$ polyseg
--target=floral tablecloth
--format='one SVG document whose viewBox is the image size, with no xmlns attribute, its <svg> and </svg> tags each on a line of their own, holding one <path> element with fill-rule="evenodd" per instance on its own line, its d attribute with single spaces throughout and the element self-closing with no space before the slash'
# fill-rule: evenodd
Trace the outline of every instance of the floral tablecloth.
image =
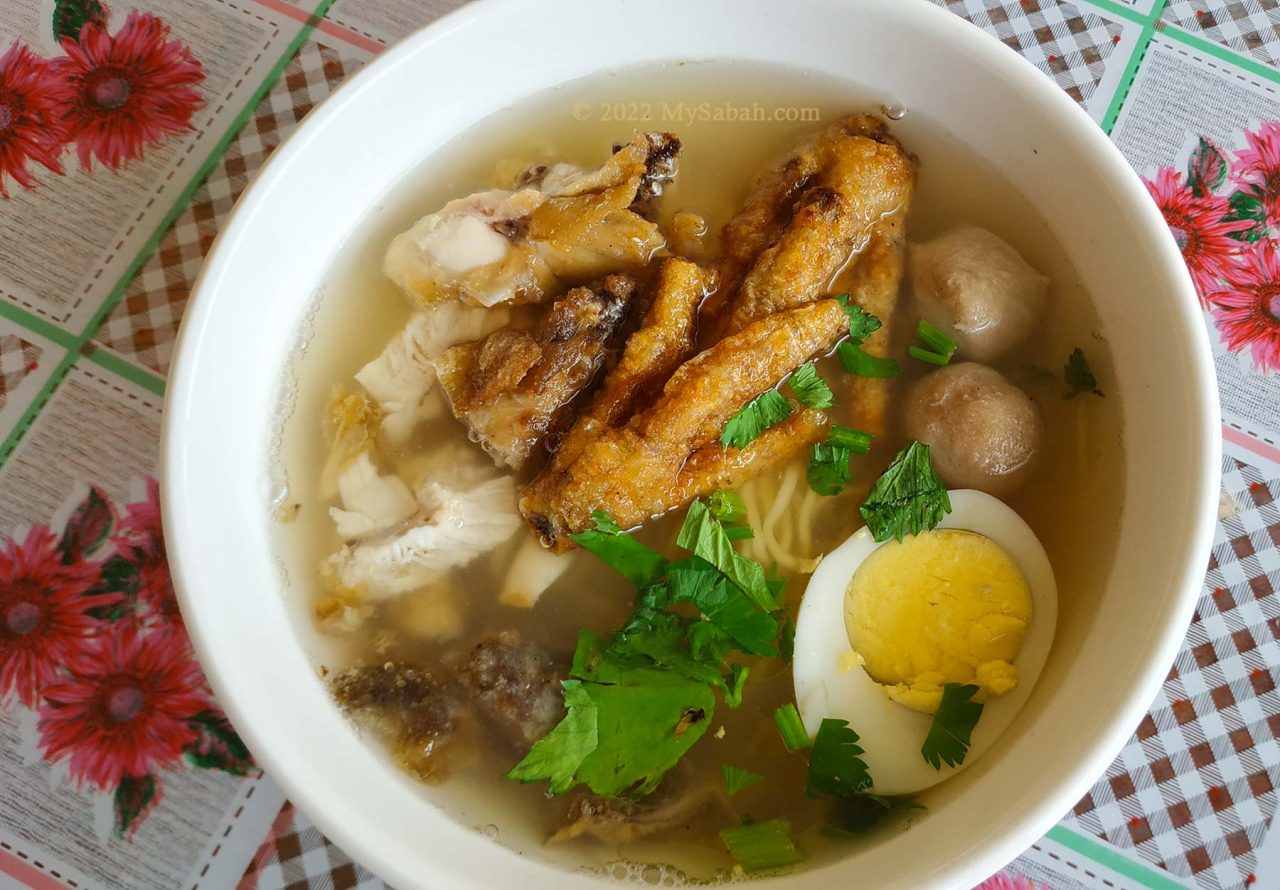
<svg viewBox="0 0 1280 890">
<path fill-rule="evenodd" d="M 379 887 L 381 882 L 327 841 L 258 769 L 215 701 L 192 654 L 167 574 L 154 479 L 161 405 L 174 337 L 193 279 L 231 205 L 263 161 L 315 103 L 399 37 L 457 4 L 450 0 L 8 0 L 0 5 L 0 885 L 64 888 Z M 1148 182 L 1199 287 L 1220 381 L 1225 452 L 1219 526 L 1198 611 L 1162 690 L 1115 764 L 1049 834 L 988 883 L 993 887 L 1108 888 L 1280 888 L 1280 830 L 1271 830 L 1280 775 L 1280 508 L 1280 132 L 1280 0 L 933 0 L 1019 51 L 1086 108 Z"/>
</svg>

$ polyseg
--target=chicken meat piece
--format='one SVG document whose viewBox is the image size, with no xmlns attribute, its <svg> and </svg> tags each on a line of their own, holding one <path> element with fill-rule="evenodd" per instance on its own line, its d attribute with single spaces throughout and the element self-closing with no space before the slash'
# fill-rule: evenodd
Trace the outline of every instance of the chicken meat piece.
<svg viewBox="0 0 1280 890">
<path fill-rule="evenodd" d="M 392 446 L 401 446 L 408 442 L 420 423 L 444 414 L 445 406 L 435 387 L 436 375 L 430 360 L 449 346 L 483 337 L 508 323 L 510 314 L 505 308 L 486 309 L 455 302 L 442 304 L 429 312 L 415 312 L 402 330 L 389 341 L 380 354 L 356 372 L 355 379 L 382 410 L 381 433 Z"/>
<path fill-rule="evenodd" d="M 363 463 L 357 463 L 345 478 L 350 486 L 341 508 L 330 508 L 340 533 L 359 533 L 321 563 L 321 579 L 333 594 L 370 600 L 383 599 L 418 590 L 508 541 L 519 527 L 513 479 L 506 476 L 471 482 L 456 478 L 446 485 L 434 480 L 423 483 L 413 499 L 406 484 L 397 477 L 367 472 Z"/>
<path fill-rule="evenodd" d="M 454 414 L 467 425 L 470 433 L 498 463 L 519 470 L 526 464 L 537 445 L 566 427 L 571 402 L 590 385 L 602 367 L 617 355 L 629 304 L 636 290 L 635 280 L 626 276 L 610 276 L 597 286 L 576 288 L 554 303 L 545 317 L 531 332 L 502 329 L 481 340 L 452 347 L 435 358 L 434 367 Z"/>
<path fill-rule="evenodd" d="M 423 218 L 393 240 L 384 258 L 384 273 L 405 291 L 417 306 L 426 309 L 453 299 L 483 307 L 540 302 L 563 289 L 611 274 L 642 269 L 666 243 L 656 224 L 640 214 L 674 175 L 681 144 L 672 133 L 639 133 L 597 170 L 585 171 L 564 163 L 529 170 L 515 189 L 492 189 L 449 202 L 439 211 Z"/>
<path fill-rule="evenodd" d="M 566 674 L 540 646 L 523 640 L 515 631 L 504 631 L 475 645 L 455 665 L 459 680 L 483 715 L 498 727 L 514 746 L 524 751 L 552 730 L 564 715 L 563 695 L 560 682 Z"/>
<path fill-rule="evenodd" d="M 855 115 L 841 119 L 796 149 L 780 166 L 760 180 L 740 211 L 723 229 L 722 286 L 713 310 L 715 334 L 726 337 L 767 314 L 816 300 L 832 292 L 837 276 L 872 242 L 881 227 L 906 215 L 916 180 L 916 161 L 887 131 L 883 122 L 871 115 Z"/>
<path fill-rule="evenodd" d="M 681 258 L 674 257 L 663 260 L 647 294 L 649 307 L 638 329 L 628 337 L 619 361 L 607 374 L 588 406 L 573 424 L 553 457 L 553 466 L 565 466 L 576 457 L 589 442 L 603 432 L 621 425 L 634 414 L 638 406 L 649 403 L 661 393 L 663 386 L 679 366 L 694 354 L 698 308 L 706 297 L 716 289 L 716 271 Z"/>
<path fill-rule="evenodd" d="M 802 412 L 741 450 L 720 445 L 719 438 L 726 422 L 754 397 L 774 386 L 801 364 L 828 351 L 848 330 L 848 319 L 838 301 L 827 299 L 768 315 L 683 363 L 670 377 L 659 396 L 620 426 L 592 436 L 573 459 L 549 466 L 524 489 L 519 508 L 545 545 L 561 552 L 573 545 L 568 536 L 591 526 L 593 510 L 603 510 L 624 528 L 637 525 L 724 485 L 795 456 L 824 433 L 827 418 L 819 412 Z"/>
<path fill-rule="evenodd" d="M 344 669 L 332 678 L 330 686 L 335 699 L 344 712 L 390 744 L 393 754 L 406 770 L 424 780 L 440 780 L 449 765 L 467 746 L 458 744 L 458 736 L 465 731 L 468 716 L 462 690 L 455 681 L 435 669 L 403 663 L 388 662 L 382 665 L 357 666 Z"/>
</svg>

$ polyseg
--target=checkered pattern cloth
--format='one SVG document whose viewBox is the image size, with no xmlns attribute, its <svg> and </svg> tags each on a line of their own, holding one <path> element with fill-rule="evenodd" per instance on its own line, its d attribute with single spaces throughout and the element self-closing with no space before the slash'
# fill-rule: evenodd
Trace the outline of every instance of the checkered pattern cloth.
<svg viewBox="0 0 1280 890">
<path fill-rule="evenodd" d="M 1121 38 L 1121 26 L 1091 13 L 1083 12 L 1073 5 L 1049 0 L 932 0 L 937 4 L 983 28 L 1033 63 L 1077 101 L 1082 103 L 1091 97 L 1102 77 L 1105 61 Z"/>
<path fill-rule="evenodd" d="M 1141 856 L 1206 888 L 1244 887 L 1255 867 L 1255 851 L 1276 808 L 1275 784 L 1280 781 L 1280 701 L 1275 690 L 1280 668 L 1280 533 L 1280 479 L 1265 479 L 1255 468 L 1228 459 L 1224 462 L 1221 518 L 1201 599 L 1182 649 L 1154 705 L 1114 764 L 1075 808 L 1068 821 L 1122 848 L 1135 848 Z"/>
<path fill-rule="evenodd" d="M 1169 0 L 1162 15 L 1163 20 L 1245 54 L 1249 54 L 1268 64 L 1280 65 L 1280 0 Z"/>
<path fill-rule="evenodd" d="M 0 338 L 0 411 L 6 406 L 8 393 L 14 391 L 26 376 L 36 370 L 42 351 L 39 346 L 28 341 L 15 334 L 2 334 Z"/>
<path fill-rule="evenodd" d="M 219 162 L 165 235 L 157 249 L 128 287 L 124 298 L 103 322 L 93 339 L 127 359 L 162 374 L 167 373 L 177 329 L 196 275 L 227 214 L 263 162 L 314 106 L 362 64 L 341 50 L 313 41 L 305 44 L 229 146 Z"/>
<path fill-rule="evenodd" d="M 368 871 L 353 862 L 290 804 L 286 803 L 236 890 L 266 890 L 270 888 L 284 888 L 288 890 L 380 890 L 387 886 Z"/>
</svg>

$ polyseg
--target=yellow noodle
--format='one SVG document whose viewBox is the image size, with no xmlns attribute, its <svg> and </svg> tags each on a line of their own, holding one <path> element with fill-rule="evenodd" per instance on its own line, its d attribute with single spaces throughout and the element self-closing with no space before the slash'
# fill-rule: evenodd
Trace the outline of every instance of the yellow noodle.
<svg viewBox="0 0 1280 890">
<path fill-rule="evenodd" d="M 796 548 L 802 552 L 809 553 L 813 552 L 813 532 L 818 495 L 806 485 L 805 493 L 798 512 L 797 526 L 799 533 L 799 546 Z"/>
</svg>

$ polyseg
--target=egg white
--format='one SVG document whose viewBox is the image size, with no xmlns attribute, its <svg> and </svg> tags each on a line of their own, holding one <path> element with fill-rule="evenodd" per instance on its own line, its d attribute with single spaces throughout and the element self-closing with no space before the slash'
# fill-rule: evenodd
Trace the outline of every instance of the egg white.
<svg viewBox="0 0 1280 890">
<path fill-rule="evenodd" d="M 1007 694 L 989 698 L 973 734 L 967 758 L 959 767 L 935 770 L 919 753 L 933 718 L 890 700 L 862 668 L 842 669 L 851 651 L 845 624 L 844 603 L 847 584 L 864 560 L 879 546 L 867 528 L 862 528 L 821 561 L 808 583 L 796 625 L 793 668 L 797 705 L 809 734 L 816 733 L 824 717 L 843 719 L 857 732 L 873 782 L 872 791 L 885 795 L 914 793 L 938 783 L 973 762 L 999 737 L 1031 694 L 1049 653 L 1056 626 L 1057 590 L 1052 568 L 1042 545 L 1025 521 L 1000 500 L 977 490 L 949 491 L 952 510 L 938 527 L 965 530 L 986 536 L 1006 551 L 1026 577 L 1032 599 L 1032 614 L 1023 644 L 1013 662 L 1019 673 L 1018 685 Z"/>
</svg>

